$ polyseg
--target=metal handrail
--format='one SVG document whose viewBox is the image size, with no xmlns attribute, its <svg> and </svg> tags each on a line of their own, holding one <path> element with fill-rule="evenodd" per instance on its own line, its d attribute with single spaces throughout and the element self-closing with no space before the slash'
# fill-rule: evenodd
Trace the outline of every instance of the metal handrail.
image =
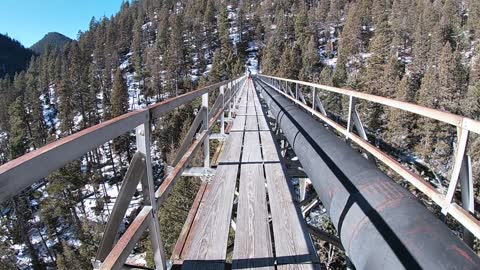
<svg viewBox="0 0 480 270">
<path fill-rule="evenodd" d="M 475 236 L 480 239 L 480 222 L 472 215 L 473 209 L 464 209 L 452 200 L 458 181 L 464 158 L 469 130 L 480 135 L 480 122 L 469 118 L 425 107 L 418 105 L 354 91 L 301 81 L 263 75 L 257 75 L 262 81 L 281 94 L 306 110 L 339 132 L 348 139 L 356 143 L 368 153 L 378 159 L 409 182 L 426 195 L 442 208 L 442 214 L 450 214 Z M 352 115 L 355 111 L 355 102 L 351 102 L 353 98 L 358 98 L 410 112 L 449 124 L 454 125 L 458 128 L 458 145 L 456 151 L 453 170 L 447 194 L 441 193 L 420 176 L 410 171 L 397 161 L 373 145 L 365 138 L 360 137 L 351 131 L 351 121 Z M 315 94 L 315 89 L 319 89 L 344 95 L 350 96 L 349 117 L 349 122 L 346 128 L 315 109 L 315 102 L 312 102 L 313 106 L 311 107 L 294 97 L 286 93 L 281 90 L 281 81 L 287 83 L 288 82 L 312 87 L 312 90 Z M 470 198 L 473 200 L 473 193 Z"/>
<path fill-rule="evenodd" d="M 196 90 L 161 102 L 151 105 L 146 108 L 133 111 L 80 131 L 76 133 L 51 143 L 0 166 L 0 203 L 19 193 L 23 190 L 69 162 L 79 158 L 88 152 L 109 141 L 129 131 L 133 130 L 138 126 L 162 115 L 176 108 L 218 88 L 234 81 L 235 80 L 229 80 L 200 88 Z"/>
<path fill-rule="evenodd" d="M 352 90 L 345 89 L 308 82 L 271 76 L 258 74 L 257 77 L 260 77 L 303 85 L 330 92 L 353 97 L 399 109 L 423 116 L 461 128 L 480 134 L 480 122 L 470 118 L 435 109 L 430 108 L 415 104 L 383 97 L 364 93 Z"/>
</svg>

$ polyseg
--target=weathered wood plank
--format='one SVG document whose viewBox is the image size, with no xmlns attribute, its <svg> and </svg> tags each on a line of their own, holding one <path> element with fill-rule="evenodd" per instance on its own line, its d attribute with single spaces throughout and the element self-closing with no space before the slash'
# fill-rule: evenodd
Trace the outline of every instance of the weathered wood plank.
<svg viewBox="0 0 480 270">
<path fill-rule="evenodd" d="M 262 115 L 258 117 L 259 130 L 262 131 L 269 131 L 270 129 L 265 118 L 262 113 Z"/>
<path fill-rule="evenodd" d="M 233 162 L 238 163 L 240 159 L 241 150 L 243 137 L 243 132 L 231 132 L 224 147 L 223 152 L 220 157 L 219 161 L 219 165 L 221 165 L 227 163 L 231 163 Z"/>
<path fill-rule="evenodd" d="M 179 238 L 178 238 L 171 256 L 171 260 L 173 261 L 181 259 L 181 254 L 184 248 L 185 243 L 190 232 L 191 228 L 199 207 L 202 199 L 205 193 L 208 183 L 203 181 L 198 191 L 191 208 L 188 215 L 181 232 Z"/>
<path fill-rule="evenodd" d="M 230 131 L 232 132 L 235 131 L 243 131 L 244 129 L 244 128 L 246 117 L 244 116 L 237 115 L 233 122 L 233 123 L 232 127 Z"/>
<path fill-rule="evenodd" d="M 263 166 L 260 164 L 247 164 L 241 166 L 241 170 L 236 232 L 235 237 L 232 266 L 232 269 L 274 269 L 274 262 L 268 217 L 268 212 L 266 199 L 265 180 L 263 172 Z"/>
<path fill-rule="evenodd" d="M 280 162 L 280 159 L 278 151 L 274 143 L 274 140 L 270 131 L 262 131 L 261 133 L 260 131 L 260 136 L 262 145 L 262 149 L 264 161 L 273 162 Z"/>
<path fill-rule="evenodd" d="M 245 132 L 244 141 L 242 160 L 242 163 L 250 163 L 255 162 L 262 163 L 263 161 L 261 153 L 260 145 L 260 141 L 258 132 Z"/>
<path fill-rule="evenodd" d="M 302 265 L 302 269 L 317 269 L 318 265 L 310 265 L 307 263 L 314 263 L 319 261 L 307 228 L 299 210 L 294 203 L 291 187 L 285 176 L 281 164 L 265 164 L 265 172 L 267 180 L 267 184 L 269 195 L 275 246 L 277 262 L 280 265 L 289 265 L 294 268 L 284 268 L 287 269 L 297 269 L 296 265 Z"/>
<path fill-rule="evenodd" d="M 245 131 L 258 131 L 258 125 L 257 116 L 248 115 L 250 116 L 246 116 Z"/>
<path fill-rule="evenodd" d="M 182 269 L 223 269 L 226 258 L 228 236 L 230 224 L 233 200 L 238 169 L 238 165 L 219 165 L 217 169 L 215 177 L 207 187 L 191 229 L 191 231 L 187 240 L 181 257 L 184 261 Z"/>
</svg>

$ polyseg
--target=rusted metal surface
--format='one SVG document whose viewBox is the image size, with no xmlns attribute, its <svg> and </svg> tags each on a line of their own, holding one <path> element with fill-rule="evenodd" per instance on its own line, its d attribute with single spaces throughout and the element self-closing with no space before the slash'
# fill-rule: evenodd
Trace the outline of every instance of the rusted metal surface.
<svg viewBox="0 0 480 270">
<path fill-rule="evenodd" d="M 53 171 L 60 168 L 69 162 L 79 158 L 89 151 L 133 129 L 149 120 L 150 115 L 155 118 L 197 98 L 204 94 L 214 90 L 233 81 L 234 80 L 230 80 L 204 87 L 194 91 L 149 106 L 149 107 L 125 114 L 83 130 L 38 149 L 0 166 L 0 202 L 9 198 L 46 176 Z"/>
<path fill-rule="evenodd" d="M 159 206 L 165 201 L 174 185 L 177 179 L 181 176 L 183 171 L 185 168 L 186 164 L 188 164 L 193 157 L 193 153 L 201 146 L 203 141 L 207 135 L 207 131 L 203 131 L 189 148 L 177 164 L 165 179 L 155 193 Z"/>
<path fill-rule="evenodd" d="M 442 111 L 429 108 L 415 104 L 391 99 L 350 90 L 312 83 L 301 81 L 281 78 L 277 77 L 262 75 L 258 75 L 259 77 L 273 79 L 286 82 L 290 82 L 313 87 L 327 91 L 353 97 L 377 103 L 410 112 L 446 123 L 469 130 L 478 134 L 480 134 L 480 122 L 469 118 Z"/>
<path fill-rule="evenodd" d="M 120 225 L 123 220 L 132 197 L 137 189 L 138 184 L 140 180 L 146 178 L 145 155 L 139 152 L 137 152 L 132 159 L 124 179 L 118 196 L 116 200 L 111 214 L 109 218 L 99 247 L 97 253 L 96 259 L 103 262 L 113 248 L 120 226 Z"/>
<path fill-rule="evenodd" d="M 457 145 L 457 150 L 455 154 L 454 163 L 451 179 L 449 183 L 449 187 L 446 196 L 445 202 L 443 206 L 442 213 L 447 214 L 454 194 L 456 189 L 464 158 L 468 137 L 468 131 L 461 128 L 459 128 L 459 141 Z"/>
<path fill-rule="evenodd" d="M 54 142 L 0 166 L 0 202 L 10 198 L 24 189 L 30 186 L 37 181 L 45 177 L 55 170 L 60 168 L 69 162 L 81 157 L 86 153 L 107 142 L 133 129 L 137 126 L 146 121 L 148 114 L 148 110 L 141 110 L 129 113 L 99 124 Z"/>
<path fill-rule="evenodd" d="M 209 125 L 209 129 L 199 134 L 194 142 L 185 153 L 169 175 L 165 179 L 157 190 L 155 194 L 159 204 L 162 204 L 165 200 L 174 184 L 176 179 L 181 175 L 185 167 L 193 157 L 193 154 L 207 137 L 209 130 L 212 128 L 216 121 L 224 111 L 223 108 L 211 119 L 210 118 Z"/>
<path fill-rule="evenodd" d="M 215 84 L 181 95 L 133 112 L 128 113 L 86 129 L 47 145 L 1 166 L 0 167 L 0 202 L 9 198 L 71 161 L 79 158 L 89 151 L 127 132 L 137 129 L 137 149 L 143 154 L 143 162 L 147 164 L 145 177 L 145 168 L 133 165 L 127 173 L 124 187 L 128 184 L 128 190 L 123 188 L 125 195 L 120 197 L 116 205 L 119 210 L 114 218 L 108 221 L 113 224 L 106 234 L 108 240 L 106 244 L 102 242 L 102 246 L 107 247 L 99 249 L 101 260 L 106 258 L 100 269 L 120 269 L 144 230 L 148 225 L 154 248 L 154 258 L 158 269 L 164 269 L 165 263 L 156 213 L 157 209 L 155 195 L 159 194 L 158 203 L 162 203 L 167 196 L 169 191 L 185 166 L 191 159 L 195 151 L 207 137 L 210 130 L 235 96 L 234 92 L 238 91 L 237 85 L 245 79 L 240 78 Z M 186 153 L 180 153 L 181 158 L 162 186 L 155 193 L 153 189 L 153 178 L 150 157 L 150 120 L 193 100 L 226 85 L 236 90 L 230 89 L 227 94 L 228 100 L 227 102 L 222 94 L 213 118 L 209 121 L 206 130 L 202 132 L 193 144 L 185 143 L 189 147 Z M 124 215 L 124 209 L 136 187 L 135 183 L 128 180 L 133 177 L 137 181 L 141 179 L 144 193 L 145 205 L 139 214 L 109 254 L 117 231 L 118 223 Z M 191 138 L 196 132 L 197 127 L 192 127 Z M 132 162 L 136 164 L 138 160 L 137 154 Z"/>
<path fill-rule="evenodd" d="M 128 257 L 143 233 L 149 224 L 151 218 L 152 210 L 152 206 L 144 206 L 141 211 L 119 240 L 100 267 L 100 270 L 121 269 L 124 263 Z"/>
<path fill-rule="evenodd" d="M 280 91 L 277 92 L 303 108 L 327 124 L 335 129 L 344 136 L 346 136 L 369 153 L 386 165 L 405 179 L 426 195 L 441 207 L 445 207 L 446 198 L 442 193 L 437 190 L 429 183 L 420 176 L 412 172 L 406 168 L 396 160 L 355 134 L 350 132 L 345 128 L 331 119 L 319 112 L 314 110 L 295 99 Z M 456 203 L 451 203 L 451 205 L 448 209 L 448 213 L 450 214 L 478 238 L 480 238 L 480 222 L 476 219 L 467 211 L 458 206 Z"/>
<path fill-rule="evenodd" d="M 141 184 L 142 184 L 143 202 L 144 205 L 152 207 L 151 221 L 149 224 L 149 237 L 152 244 L 152 250 L 154 263 L 157 270 L 165 270 L 167 269 L 165 256 L 163 242 L 160 231 L 160 227 L 157 212 L 157 207 L 155 195 L 155 188 L 153 174 L 151 155 L 151 124 L 149 120 L 136 128 L 136 141 L 137 151 L 141 152 L 145 156 L 146 172 L 146 177 L 142 179 Z"/>
<path fill-rule="evenodd" d="M 183 156 L 188 148 L 191 144 L 193 140 L 195 135 L 199 129 L 204 119 L 204 117 L 206 113 L 206 109 L 202 107 L 198 112 L 181 146 L 177 152 L 177 154 L 174 160 L 171 165 L 176 167 L 176 165 Z"/>
<path fill-rule="evenodd" d="M 208 133 L 222 113 L 224 112 L 225 106 L 223 106 L 214 116 L 209 122 L 207 129 L 197 135 L 196 140 L 192 143 L 188 149 L 169 174 L 164 180 L 159 188 L 155 191 L 156 204 L 161 205 L 167 198 L 176 181 L 182 174 L 184 170 L 186 165 L 190 162 L 194 155 L 194 154 L 206 139 L 208 139 Z M 132 235 L 139 233 L 138 230 L 143 229 L 137 226 L 133 228 L 129 233 Z M 120 264 L 124 262 L 126 258 L 121 257 L 117 257 L 113 263 Z M 156 222 L 156 218 L 150 222 L 149 227 L 155 229 L 154 222 Z M 115 251 L 115 247 L 109 255 L 110 256 Z M 155 217 L 154 212 L 152 212 L 152 216 Z M 131 241 L 135 242 L 139 239 Z"/>
<path fill-rule="evenodd" d="M 229 80 L 200 88 L 200 89 L 193 91 L 187 93 L 164 101 L 156 104 L 151 105 L 147 108 L 151 113 L 153 118 L 156 118 L 163 114 L 172 110 L 177 107 L 186 103 L 190 102 L 206 93 L 208 93 L 219 88 L 219 87 L 227 84 L 234 80 Z"/>
</svg>

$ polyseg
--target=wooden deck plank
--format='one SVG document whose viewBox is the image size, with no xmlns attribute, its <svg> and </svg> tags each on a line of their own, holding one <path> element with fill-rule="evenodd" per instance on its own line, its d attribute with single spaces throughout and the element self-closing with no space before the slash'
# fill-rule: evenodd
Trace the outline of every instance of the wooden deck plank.
<svg viewBox="0 0 480 270">
<path fill-rule="evenodd" d="M 230 131 L 242 131 L 244 130 L 245 120 L 246 120 L 246 116 L 237 115 L 234 120 L 233 123 L 232 127 L 231 127 Z"/>
<path fill-rule="evenodd" d="M 232 269 L 274 269 L 274 262 L 268 217 L 268 212 L 266 198 L 265 181 L 262 164 L 246 164 L 241 166 L 241 170 L 240 183 L 236 231 L 233 254 Z"/>
<path fill-rule="evenodd" d="M 214 178 L 207 188 L 203 197 L 197 214 L 193 223 L 192 228 L 186 243 L 182 257 L 184 261 L 182 269 L 223 269 L 226 259 L 227 245 L 236 180 L 237 179 L 238 165 L 219 165 Z"/>
<path fill-rule="evenodd" d="M 261 133 L 260 131 L 260 136 L 262 145 L 262 149 L 264 161 L 273 162 L 280 162 L 280 157 L 277 151 L 273 137 L 270 131 L 262 131 Z"/>
<path fill-rule="evenodd" d="M 261 109 L 261 104 L 251 82 L 247 81 L 241 94 L 236 117 L 220 158 L 220 162 L 212 182 L 208 183 L 186 241 L 181 257 L 183 261 L 182 269 L 224 269 L 225 265 L 227 244 L 236 182 L 241 154 L 240 179 L 236 229 L 232 265 L 232 269 L 274 269 L 274 263 L 277 269 L 320 269 L 317 256 L 307 229 L 300 212 L 294 202 L 291 184 L 285 175 L 278 152 L 278 148 Z M 273 233 L 273 238 L 270 232 L 267 192 L 270 204 Z M 275 259 L 272 253 L 275 248 Z"/>
<path fill-rule="evenodd" d="M 215 175 L 212 180 L 207 186 L 196 215 L 191 227 L 189 235 L 185 242 L 185 246 L 181 255 L 183 262 L 182 269 L 224 269 L 226 257 L 228 237 L 235 189 L 243 139 L 243 132 L 231 132 L 228 137 L 225 143 L 224 149 L 219 159 L 220 161 Z M 239 131 L 243 131 L 246 118 L 238 116 L 234 120 L 232 131 L 235 127 Z"/>
<path fill-rule="evenodd" d="M 259 163 L 263 163 L 262 155 L 261 154 L 260 141 L 258 132 L 245 132 L 244 141 L 242 160 L 242 163 L 250 163 L 254 162 Z"/>
<path fill-rule="evenodd" d="M 246 115 L 245 131 L 258 131 L 258 125 L 257 116 L 249 115 L 247 117 Z"/>
<path fill-rule="evenodd" d="M 260 132 L 261 131 L 270 131 L 270 129 L 266 119 L 263 115 L 262 113 L 262 115 L 258 117 L 258 123 Z"/>
<path fill-rule="evenodd" d="M 241 147 L 242 149 L 243 132 L 231 132 L 228 137 L 228 138 L 224 147 L 223 153 L 221 155 L 219 159 L 219 165 L 221 165 L 227 163 L 236 162 L 238 163 L 240 159 Z"/>
<path fill-rule="evenodd" d="M 301 269 L 317 269 L 318 265 L 310 265 L 307 263 L 314 263 L 319 261 L 311 239 L 300 212 L 293 200 L 291 187 L 286 178 L 281 164 L 265 164 L 265 172 L 267 180 L 267 184 L 269 195 L 275 246 L 277 261 L 279 265 L 287 264 L 292 266 L 299 265 L 306 267 Z"/>
</svg>

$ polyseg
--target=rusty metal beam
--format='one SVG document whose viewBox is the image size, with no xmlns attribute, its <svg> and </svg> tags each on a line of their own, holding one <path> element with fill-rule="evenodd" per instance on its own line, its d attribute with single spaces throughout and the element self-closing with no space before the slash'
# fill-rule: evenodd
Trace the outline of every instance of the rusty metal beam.
<svg viewBox="0 0 480 270">
<path fill-rule="evenodd" d="M 100 270 L 121 269 L 124 263 L 128 257 L 143 233 L 148 226 L 152 219 L 152 206 L 144 206 L 141 211 L 119 240 L 100 267 Z"/>
<path fill-rule="evenodd" d="M 121 135 L 134 129 L 141 124 L 146 122 L 150 117 L 155 118 L 197 98 L 204 94 L 215 90 L 233 81 L 234 80 L 231 80 L 203 87 L 197 90 L 152 105 L 147 108 L 128 113 L 104 122 L 81 131 L 47 145 L 0 166 L 0 202 L 5 201 L 37 181 L 47 176 L 53 171 L 60 168 L 70 162 L 81 157 L 86 153 L 111 140 Z"/>
<path fill-rule="evenodd" d="M 146 177 L 145 155 L 139 152 L 136 152 L 129 166 L 113 208 L 104 231 L 104 233 L 99 247 L 97 253 L 96 259 L 103 262 L 112 249 L 115 241 L 122 221 L 125 215 L 132 197 L 134 194 L 141 179 L 145 179 Z"/>
<path fill-rule="evenodd" d="M 195 135 L 199 129 L 205 117 L 206 112 L 206 108 L 202 107 L 198 112 L 182 144 L 177 152 L 177 154 L 171 166 L 175 168 L 176 165 L 184 155 L 188 148 L 191 144 L 193 140 Z"/>
<path fill-rule="evenodd" d="M 350 90 L 312 83 L 301 81 L 270 76 L 264 75 L 258 75 L 258 77 L 272 79 L 280 81 L 290 82 L 313 87 L 323 90 L 348 96 L 352 96 L 361 99 L 373 102 L 406 111 L 456 126 L 480 134 L 480 122 L 469 118 L 438 110 L 429 108 L 411 103 L 396 100 Z"/>
</svg>

